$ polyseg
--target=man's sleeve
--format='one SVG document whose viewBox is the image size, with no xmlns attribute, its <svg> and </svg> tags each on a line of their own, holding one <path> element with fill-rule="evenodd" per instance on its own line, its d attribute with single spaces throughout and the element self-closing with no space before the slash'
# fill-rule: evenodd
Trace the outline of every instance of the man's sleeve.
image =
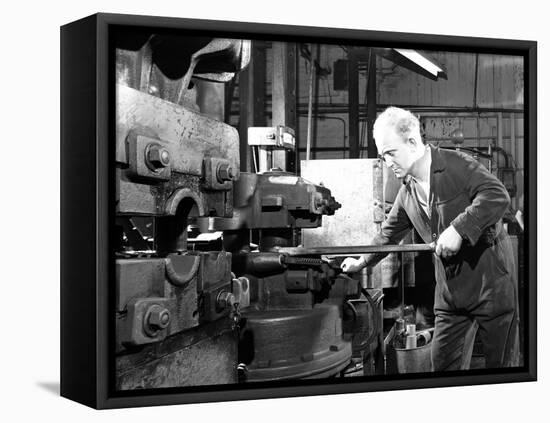
<svg viewBox="0 0 550 423">
<path fill-rule="evenodd" d="M 510 198 L 507 191 L 502 183 L 481 164 L 473 159 L 469 158 L 464 161 L 463 175 L 467 175 L 467 180 L 465 189 L 471 200 L 471 204 L 450 223 L 463 238 L 468 240 L 471 245 L 475 245 L 483 231 L 488 227 L 496 223 L 501 219 L 508 208 L 510 203 Z"/>
<path fill-rule="evenodd" d="M 382 223 L 380 232 L 372 239 L 371 244 L 377 245 L 396 244 L 403 239 L 412 228 L 412 224 L 403 206 L 403 198 L 406 193 L 404 185 L 399 191 L 395 201 L 385 221 Z M 368 254 L 363 256 L 368 266 L 373 266 L 385 257 L 389 253 L 376 253 L 374 254 Z"/>
</svg>

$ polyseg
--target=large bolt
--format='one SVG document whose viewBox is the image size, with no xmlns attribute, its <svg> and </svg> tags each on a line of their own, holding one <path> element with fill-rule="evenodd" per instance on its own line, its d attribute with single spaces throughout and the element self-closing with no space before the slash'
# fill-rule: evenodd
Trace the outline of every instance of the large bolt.
<svg viewBox="0 0 550 423">
<path fill-rule="evenodd" d="M 168 327 L 170 320 L 170 314 L 167 308 L 158 305 L 154 305 L 149 308 L 148 313 L 147 322 L 149 328 L 155 331 L 164 329 Z"/>
<path fill-rule="evenodd" d="M 148 146 L 147 159 L 148 163 L 155 169 L 159 169 L 167 167 L 170 163 L 170 156 L 169 151 L 159 145 L 151 144 Z"/>
<path fill-rule="evenodd" d="M 315 206 L 316 208 L 320 208 L 324 205 L 324 201 L 322 197 L 316 197 L 314 203 L 315 201 Z"/>
<path fill-rule="evenodd" d="M 217 171 L 217 177 L 218 181 L 222 183 L 228 181 L 230 181 L 234 179 L 235 175 L 233 168 L 230 164 L 223 163 L 218 166 Z"/>
<path fill-rule="evenodd" d="M 216 301 L 216 308 L 218 312 L 220 312 L 231 306 L 235 303 L 236 299 L 234 295 L 230 292 L 225 291 L 221 291 L 218 295 Z"/>
</svg>

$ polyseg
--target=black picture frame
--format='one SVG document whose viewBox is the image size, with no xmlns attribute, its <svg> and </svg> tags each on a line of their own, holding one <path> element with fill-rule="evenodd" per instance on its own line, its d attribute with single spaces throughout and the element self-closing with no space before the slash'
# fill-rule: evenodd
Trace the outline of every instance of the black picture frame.
<svg viewBox="0 0 550 423">
<path fill-rule="evenodd" d="M 330 394 L 531 381 L 537 378 L 536 318 L 537 290 L 536 258 L 537 232 L 536 177 L 537 43 L 526 41 L 325 28 L 110 14 L 96 14 L 61 27 L 61 395 L 97 409 Z M 525 309 L 525 365 L 521 368 L 434 375 L 409 375 L 374 377 L 368 381 L 322 382 L 197 387 L 192 389 L 168 389 L 119 393 L 112 391 L 110 379 L 113 374 L 110 345 L 113 326 L 109 313 L 112 297 L 109 293 L 109 282 L 114 272 L 110 250 L 114 169 L 109 166 L 112 150 L 108 143 L 113 130 L 114 92 L 109 73 L 113 63 L 110 34 L 114 26 L 148 27 L 163 30 L 182 30 L 221 35 L 231 38 L 261 38 L 285 41 L 310 40 L 317 42 L 368 43 L 382 47 L 398 44 L 406 48 L 417 48 L 514 54 L 525 58 L 525 202 L 527 209 L 525 223 L 528 236 L 525 245 L 526 272 Z"/>
</svg>

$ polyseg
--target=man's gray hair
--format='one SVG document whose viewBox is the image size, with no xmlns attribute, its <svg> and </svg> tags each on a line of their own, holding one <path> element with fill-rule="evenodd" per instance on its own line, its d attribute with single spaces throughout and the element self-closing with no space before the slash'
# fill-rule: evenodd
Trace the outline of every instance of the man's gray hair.
<svg viewBox="0 0 550 423">
<path fill-rule="evenodd" d="M 420 134 L 420 123 L 417 117 L 408 111 L 397 107 L 389 107 L 377 117 L 373 127 L 373 135 L 375 139 L 381 139 L 381 135 L 386 131 L 392 129 L 405 140 L 411 138 L 411 135 L 419 137 L 423 143 L 425 143 Z"/>
</svg>

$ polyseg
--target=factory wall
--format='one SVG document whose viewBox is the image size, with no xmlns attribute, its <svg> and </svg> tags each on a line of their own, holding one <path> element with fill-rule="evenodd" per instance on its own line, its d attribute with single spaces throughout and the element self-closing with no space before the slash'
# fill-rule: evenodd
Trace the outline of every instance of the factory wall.
<svg viewBox="0 0 550 423">
<path fill-rule="evenodd" d="M 521 57 L 496 55 L 446 52 L 428 52 L 428 55 L 445 68 L 447 75 L 447 80 L 433 81 L 397 65 L 381 57 L 377 57 L 377 104 L 400 104 L 418 106 L 460 107 L 476 107 L 496 109 L 518 109 L 523 107 L 523 66 Z M 477 62 L 477 79 L 476 76 L 476 60 Z"/>
<path fill-rule="evenodd" d="M 515 209 L 523 205 L 523 144 L 524 140 L 523 121 L 523 65 L 521 57 L 496 55 L 447 52 L 426 52 L 429 56 L 444 67 L 447 74 L 447 80 L 433 81 L 412 71 L 377 56 L 376 89 L 376 101 L 380 110 L 391 104 L 411 109 L 421 118 L 426 136 L 430 142 L 446 146 L 454 146 L 448 139 L 454 130 L 461 130 L 464 135 L 464 147 L 486 148 L 490 145 L 503 148 L 513 158 L 508 166 L 515 168 L 517 190 L 512 204 Z M 344 60 L 348 57 L 345 47 L 323 45 L 318 51 L 318 60 L 321 70 L 316 88 L 317 112 L 312 131 L 312 159 L 348 158 L 348 91 L 334 89 L 334 65 L 337 60 Z M 298 90 L 299 114 L 298 131 L 299 147 L 304 150 L 307 137 L 307 110 L 310 68 L 309 61 L 301 56 L 298 73 L 299 79 Z M 366 104 L 366 66 L 360 68 L 359 82 L 360 102 Z M 496 154 L 491 168 L 497 175 L 499 167 L 505 166 L 503 154 Z M 362 146 L 366 149 L 366 122 L 361 118 L 360 140 Z M 269 72 L 271 55 L 267 54 Z M 301 159 L 305 159 L 305 151 L 300 152 Z M 339 150 L 325 151 L 335 147 Z M 314 58 L 317 52 L 313 47 Z"/>
</svg>

